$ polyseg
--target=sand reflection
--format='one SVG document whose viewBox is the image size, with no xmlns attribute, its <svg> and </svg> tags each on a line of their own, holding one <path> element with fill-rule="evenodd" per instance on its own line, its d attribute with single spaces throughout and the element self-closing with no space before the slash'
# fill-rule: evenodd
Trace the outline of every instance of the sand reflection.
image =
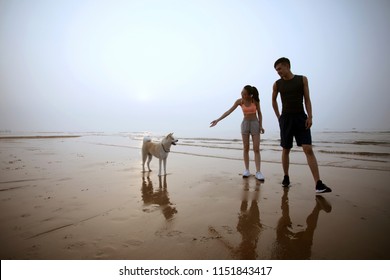
<svg viewBox="0 0 390 280">
<path fill-rule="evenodd" d="M 250 187 L 249 180 L 244 180 L 244 186 L 242 195 L 242 199 L 240 209 L 237 226 L 237 230 L 241 235 L 241 241 L 235 253 L 238 258 L 243 259 L 257 259 L 258 256 L 257 249 L 259 238 L 262 229 L 262 225 L 260 219 L 260 213 L 258 204 L 260 191 L 261 182 L 256 180 L 255 190 L 251 190 Z"/>
<path fill-rule="evenodd" d="M 256 183 L 247 178 L 243 182 L 243 188 L 241 198 L 241 202 L 238 215 L 238 219 L 236 229 L 241 234 L 240 243 L 236 246 L 232 244 L 232 243 L 213 227 L 209 226 L 209 233 L 213 235 L 227 248 L 234 259 L 258 259 L 258 243 L 262 229 L 262 225 L 260 219 L 259 205 L 258 205 L 260 193 L 260 189 L 262 182 L 256 180 Z M 251 187 L 252 181 L 255 187 Z"/>
<path fill-rule="evenodd" d="M 320 211 L 323 210 L 328 213 L 331 212 L 332 208 L 328 201 L 323 196 L 315 196 L 316 204 L 312 211 L 308 216 L 306 220 L 306 228 L 307 229 L 295 232 L 292 226 L 292 222 L 290 217 L 288 195 L 288 188 L 284 188 L 284 192 L 281 201 L 282 216 L 278 222 L 276 232 L 276 239 L 272 251 L 272 259 L 310 259 L 314 233 L 317 225 Z"/>
<path fill-rule="evenodd" d="M 169 195 L 167 184 L 167 180 L 166 176 L 159 176 L 159 184 L 158 188 L 154 188 L 153 183 L 149 176 L 149 172 L 145 172 L 142 178 L 142 185 L 141 189 L 142 195 L 142 199 L 145 206 L 151 206 L 155 205 L 159 209 L 160 209 L 164 216 L 166 220 L 171 220 L 177 212 L 176 208 L 171 205 L 173 205 L 170 200 Z"/>
</svg>

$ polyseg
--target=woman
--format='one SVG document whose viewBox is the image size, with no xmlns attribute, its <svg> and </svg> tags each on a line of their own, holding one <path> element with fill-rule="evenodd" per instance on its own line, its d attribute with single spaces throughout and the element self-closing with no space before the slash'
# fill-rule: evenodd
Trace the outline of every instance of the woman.
<svg viewBox="0 0 390 280">
<path fill-rule="evenodd" d="M 219 118 L 211 122 L 210 127 L 214 127 L 220 121 L 225 118 L 229 115 L 239 106 L 241 106 L 244 116 L 244 118 L 241 124 L 241 131 L 243 143 L 243 154 L 245 167 L 245 171 L 243 173 L 243 177 L 245 178 L 250 176 L 249 165 L 249 150 L 250 134 L 252 137 L 253 145 L 253 149 L 255 157 L 256 173 L 255 177 L 259 180 L 263 180 L 265 179 L 263 175 L 260 170 L 260 164 L 261 160 L 260 151 L 260 133 L 264 133 L 264 130 L 262 126 L 262 115 L 260 107 L 260 103 L 258 90 L 252 86 L 248 85 L 243 88 L 241 94 L 242 98 L 238 99 L 231 108 L 227 111 Z"/>
</svg>

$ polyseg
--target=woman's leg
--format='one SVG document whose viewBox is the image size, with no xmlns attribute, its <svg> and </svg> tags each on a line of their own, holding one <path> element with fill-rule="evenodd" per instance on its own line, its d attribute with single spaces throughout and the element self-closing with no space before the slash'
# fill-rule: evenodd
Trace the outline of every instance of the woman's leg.
<svg viewBox="0 0 390 280">
<path fill-rule="evenodd" d="M 245 167 L 246 170 L 249 170 L 249 141 L 250 139 L 249 134 L 242 134 L 243 146 L 243 155 Z"/>
<path fill-rule="evenodd" d="M 260 170 L 261 161 L 260 148 L 260 134 L 255 134 L 253 135 L 252 136 L 253 146 L 254 156 L 255 158 L 256 172 L 259 172 Z"/>
</svg>

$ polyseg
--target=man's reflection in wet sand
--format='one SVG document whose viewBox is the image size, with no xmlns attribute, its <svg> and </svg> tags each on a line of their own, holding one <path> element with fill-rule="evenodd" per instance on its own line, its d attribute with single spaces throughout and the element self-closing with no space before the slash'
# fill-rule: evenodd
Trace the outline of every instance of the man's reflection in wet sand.
<svg viewBox="0 0 390 280">
<path fill-rule="evenodd" d="M 142 178 L 142 186 L 141 188 L 144 205 L 158 205 L 162 212 L 166 220 L 171 220 L 177 212 L 176 208 L 172 206 L 172 204 L 170 201 L 169 194 L 167 189 L 167 185 L 166 176 L 159 176 L 159 188 L 155 190 L 153 187 L 153 183 L 149 176 L 149 172 L 145 172 Z"/>
<path fill-rule="evenodd" d="M 323 210 L 328 213 L 331 212 L 332 208 L 328 201 L 323 196 L 316 196 L 316 204 L 312 212 L 308 216 L 306 220 L 306 229 L 298 232 L 293 232 L 292 223 L 289 212 L 288 192 L 288 188 L 284 188 L 284 192 L 281 201 L 282 216 L 278 222 L 276 232 L 276 241 L 272 250 L 272 259 L 311 259 L 311 249 L 313 241 L 314 232 L 316 228 L 320 211 Z"/>
</svg>

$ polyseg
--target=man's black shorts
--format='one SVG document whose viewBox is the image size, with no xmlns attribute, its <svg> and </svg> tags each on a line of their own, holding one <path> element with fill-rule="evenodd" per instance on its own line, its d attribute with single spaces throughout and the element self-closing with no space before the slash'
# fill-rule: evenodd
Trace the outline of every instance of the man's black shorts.
<svg viewBox="0 0 390 280">
<path fill-rule="evenodd" d="M 286 149 L 291 149 L 293 146 L 293 138 L 295 137 L 296 142 L 298 147 L 306 144 L 311 145 L 312 144 L 311 133 L 310 129 L 306 129 L 305 125 L 306 123 L 307 116 L 304 112 L 300 114 L 282 114 L 279 119 L 280 132 L 281 140 L 281 146 Z"/>
</svg>

